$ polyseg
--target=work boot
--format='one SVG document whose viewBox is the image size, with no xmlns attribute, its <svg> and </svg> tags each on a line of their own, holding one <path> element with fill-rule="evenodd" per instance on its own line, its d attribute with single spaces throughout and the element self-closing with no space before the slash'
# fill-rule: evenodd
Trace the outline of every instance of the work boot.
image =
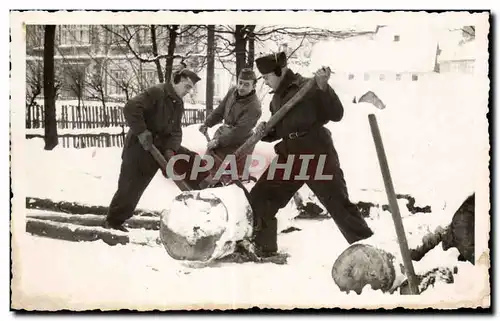
<svg viewBox="0 0 500 321">
<path fill-rule="evenodd" d="M 262 249 L 252 241 L 246 239 L 239 241 L 237 244 L 237 251 L 244 253 L 246 253 L 253 258 L 256 259 L 266 258 L 278 255 L 279 253 L 276 251 L 265 251 Z"/>
<path fill-rule="evenodd" d="M 111 222 L 106 219 L 104 222 L 103 227 L 107 229 L 113 229 L 118 230 L 124 232 L 129 232 L 129 230 L 125 227 L 123 226 L 123 222 L 122 224 Z"/>
</svg>

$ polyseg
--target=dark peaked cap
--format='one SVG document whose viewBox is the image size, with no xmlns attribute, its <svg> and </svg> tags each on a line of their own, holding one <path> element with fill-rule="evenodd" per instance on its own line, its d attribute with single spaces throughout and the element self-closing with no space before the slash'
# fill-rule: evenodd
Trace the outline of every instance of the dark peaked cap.
<svg viewBox="0 0 500 321">
<path fill-rule="evenodd" d="M 279 52 L 279 53 L 262 56 L 255 60 L 258 69 L 261 74 L 267 74 L 273 72 L 278 68 L 282 68 L 286 66 L 287 62 L 287 58 L 285 52 Z"/>
<path fill-rule="evenodd" d="M 193 84 L 196 84 L 201 79 L 197 74 L 192 71 L 185 68 L 177 72 L 180 76 L 184 77 L 188 77 L 189 78 L 192 80 Z"/>
</svg>

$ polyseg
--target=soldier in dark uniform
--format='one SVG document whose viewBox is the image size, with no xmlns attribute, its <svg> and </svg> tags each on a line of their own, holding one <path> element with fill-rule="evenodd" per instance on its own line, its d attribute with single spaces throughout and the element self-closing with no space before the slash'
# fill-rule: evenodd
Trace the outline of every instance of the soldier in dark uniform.
<svg viewBox="0 0 500 321">
<path fill-rule="evenodd" d="M 254 242 L 256 253 L 261 256 L 274 255 L 277 251 L 277 221 L 275 216 L 279 210 L 285 206 L 304 183 L 308 185 L 328 211 L 346 240 L 351 243 L 370 237 L 373 233 L 366 223 L 357 207 L 350 202 L 343 172 L 340 166 L 338 156 L 333 144 L 330 131 L 323 126 L 330 121 L 339 122 L 343 116 L 343 106 L 335 92 L 327 83 L 330 75 L 329 70 L 321 69 L 315 74 L 316 84 L 284 117 L 262 140 L 268 142 L 282 140 L 274 146 L 279 164 L 286 164 L 289 155 L 295 155 L 289 178 L 284 169 L 277 169 L 274 176 L 268 177 L 271 166 L 267 169 L 250 192 L 250 200 L 254 213 Z M 256 64 L 266 84 L 272 88 L 274 94 L 270 106 L 271 113 L 274 114 L 309 80 L 287 68 L 285 52 L 264 56 L 256 60 Z M 307 165 L 305 158 L 308 158 L 307 172 L 308 178 L 300 177 L 302 165 Z M 255 130 L 262 133 L 266 123 L 260 123 Z M 317 174 L 331 175 L 329 179 L 321 179 Z"/>
<path fill-rule="evenodd" d="M 126 122 L 130 128 L 125 139 L 122 155 L 122 163 L 118 183 L 118 188 L 111 201 L 108 214 L 104 224 L 105 228 L 110 228 L 127 231 L 123 224 L 128 219 L 133 216 L 134 211 L 143 193 L 158 170 L 159 166 L 149 152 L 153 144 L 162 152 L 168 161 L 174 154 L 180 152 L 182 137 L 181 121 L 184 110 L 184 104 L 182 99 L 195 85 L 200 79 L 195 73 L 187 69 L 174 72 L 171 83 L 161 83 L 151 87 L 128 101 L 123 110 Z"/>
</svg>

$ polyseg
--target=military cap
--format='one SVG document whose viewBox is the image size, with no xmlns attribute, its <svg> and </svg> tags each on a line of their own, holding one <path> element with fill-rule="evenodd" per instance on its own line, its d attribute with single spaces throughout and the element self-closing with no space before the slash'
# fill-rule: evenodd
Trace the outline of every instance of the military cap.
<svg viewBox="0 0 500 321">
<path fill-rule="evenodd" d="M 182 69 L 175 73 L 182 77 L 187 77 L 191 79 L 194 85 L 195 84 L 201 79 L 197 74 L 190 70 L 186 68 Z"/>
<path fill-rule="evenodd" d="M 240 71 L 238 79 L 245 80 L 257 80 L 257 79 L 256 75 L 252 69 L 248 68 L 244 68 Z"/>
</svg>

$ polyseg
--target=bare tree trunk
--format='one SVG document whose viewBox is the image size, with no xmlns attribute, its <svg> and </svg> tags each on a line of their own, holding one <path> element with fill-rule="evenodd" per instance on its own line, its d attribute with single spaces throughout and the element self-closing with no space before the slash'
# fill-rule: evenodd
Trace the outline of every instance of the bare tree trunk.
<svg viewBox="0 0 500 321">
<path fill-rule="evenodd" d="M 236 76 L 238 76 L 241 70 L 245 67 L 246 63 L 246 45 L 245 30 L 245 26 L 241 25 L 236 25 L 234 36 L 235 36 L 235 42 L 236 64 Z"/>
<path fill-rule="evenodd" d="M 124 89 L 124 91 L 126 98 L 127 102 L 130 98 L 129 93 L 129 90 L 128 89 Z"/>
<path fill-rule="evenodd" d="M 151 34 L 152 46 L 153 56 L 156 57 L 158 56 L 158 50 L 156 32 L 156 28 L 155 24 L 150 26 Z M 160 61 L 161 60 L 157 59 L 156 58 L 155 63 L 157 70 L 159 82 L 162 83 L 164 82 L 164 77 Z"/>
<path fill-rule="evenodd" d="M 249 68 L 253 68 L 254 63 L 255 49 L 254 45 L 255 37 L 254 32 L 256 25 L 252 25 L 248 27 L 248 34 L 247 39 L 248 43 L 247 62 L 247 67 Z"/>
<path fill-rule="evenodd" d="M 44 103 L 45 107 L 44 110 L 45 116 L 44 123 L 45 133 L 44 137 L 45 141 L 45 150 L 52 150 L 58 143 L 55 103 L 54 72 L 54 55 L 55 25 L 45 25 L 44 42 L 44 71 L 43 76 L 44 86 Z"/>
<path fill-rule="evenodd" d="M 173 63 L 175 51 L 177 35 L 177 31 L 179 27 L 178 25 L 171 25 L 173 26 L 169 26 L 169 41 L 168 48 L 167 52 L 168 56 L 166 60 L 165 75 L 165 82 L 169 82 L 171 78 Z"/>
<path fill-rule="evenodd" d="M 208 25 L 207 46 L 207 68 L 206 91 L 206 109 L 207 117 L 213 110 L 214 86 L 214 59 L 215 37 L 215 25 Z"/>
</svg>

